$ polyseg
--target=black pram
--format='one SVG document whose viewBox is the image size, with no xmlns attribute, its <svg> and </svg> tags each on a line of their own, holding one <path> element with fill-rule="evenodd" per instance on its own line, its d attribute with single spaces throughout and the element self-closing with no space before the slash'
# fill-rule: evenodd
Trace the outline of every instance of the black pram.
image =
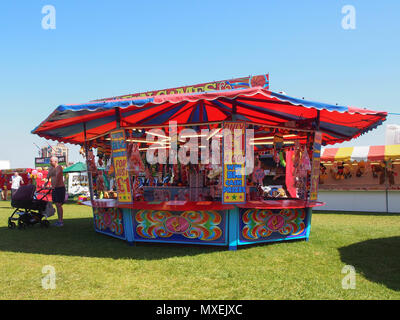
<svg viewBox="0 0 400 320">
<path fill-rule="evenodd" d="M 47 201 L 43 200 L 47 195 L 50 191 L 41 199 L 37 199 L 35 194 L 36 188 L 34 185 L 26 185 L 21 187 L 12 195 L 11 206 L 16 209 L 8 219 L 8 228 L 14 229 L 18 225 L 18 229 L 23 229 L 29 226 L 39 223 L 43 227 L 48 227 L 49 225 L 48 217 L 54 214 L 54 209 L 51 204 Z M 18 215 L 18 218 L 13 216 Z M 17 224 L 14 222 L 15 220 Z"/>
</svg>

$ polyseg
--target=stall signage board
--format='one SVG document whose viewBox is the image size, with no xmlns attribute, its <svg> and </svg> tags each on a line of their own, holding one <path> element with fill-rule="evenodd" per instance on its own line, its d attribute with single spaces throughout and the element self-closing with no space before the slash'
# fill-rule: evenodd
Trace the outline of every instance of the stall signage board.
<svg viewBox="0 0 400 320">
<path fill-rule="evenodd" d="M 127 146 L 126 147 L 125 130 L 118 130 L 111 133 L 111 140 L 112 154 L 114 167 L 116 186 L 117 186 L 118 200 L 119 203 L 132 203 L 133 199 L 131 191 L 131 185 L 128 171 Z"/>
<path fill-rule="evenodd" d="M 231 131 L 233 143 L 232 144 L 232 150 L 225 150 L 225 144 L 223 150 L 223 174 L 222 197 L 222 204 L 238 204 L 246 202 L 246 186 L 245 165 L 245 161 L 238 161 L 238 157 L 240 158 L 245 156 L 245 123 L 229 122 L 224 122 L 224 129 L 228 129 Z M 241 141 L 234 136 L 235 129 L 240 129 L 242 132 Z"/>
<path fill-rule="evenodd" d="M 318 189 L 320 173 L 320 168 L 321 148 L 322 136 L 322 132 L 319 131 L 315 132 L 313 148 L 312 166 L 311 175 L 310 199 L 311 200 L 317 200 L 318 196 Z"/>
<path fill-rule="evenodd" d="M 35 167 L 50 167 L 50 161 L 51 157 L 42 157 L 38 158 L 35 158 Z M 58 160 L 58 164 L 62 166 L 66 166 L 67 165 L 65 156 L 57 156 Z"/>
<path fill-rule="evenodd" d="M 195 93 L 219 90 L 242 89 L 254 87 L 258 86 L 263 88 L 269 90 L 269 74 L 261 74 L 263 75 L 250 76 L 238 78 L 227 80 L 216 81 L 210 82 L 187 86 L 166 89 L 143 92 L 120 96 L 101 99 L 93 100 L 96 101 L 103 101 L 123 99 L 128 99 L 142 97 L 148 97 L 161 95 L 182 94 Z"/>
</svg>

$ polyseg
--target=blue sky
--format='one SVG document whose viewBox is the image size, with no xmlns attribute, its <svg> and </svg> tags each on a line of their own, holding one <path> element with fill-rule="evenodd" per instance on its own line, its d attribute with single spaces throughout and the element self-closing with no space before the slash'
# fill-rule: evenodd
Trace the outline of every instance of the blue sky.
<svg viewBox="0 0 400 320">
<path fill-rule="evenodd" d="M 2 1 L 0 8 L 0 128 L 0 160 L 11 160 L 11 167 L 32 167 L 37 150 L 34 144 L 45 145 L 46 141 L 29 133 L 60 104 L 85 102 L 92 99 L 231 78 L 253 74 L 270 73 L 271 91 L 284 91 L 289 95 L 317 101 L 342 104 L 400 113 L 396 97 L 400 87 L 400 1 L 394 0 L 373 1 L 369 0 L 324 1 L 316 0 L 292 1 L 282 0 L 246 1 L 134 1 L 66 0 L 26 1 Z M 346 144 L 355 145 L 384 144 L 384 131 L 386 124 L 400 124 L 400 116 L 391 115 L 384 126 Z M 56 8 L 56 30 L 42 29 L 42 6 L 51 4 Z M 344 5 L 353 5 L 356 11 L 356 30 L 344 30 L 341 26 L 343 15 L 341 11 Z M 72 148 L 72 160 L 81 160 L 77 148 Z"/>
</svg>

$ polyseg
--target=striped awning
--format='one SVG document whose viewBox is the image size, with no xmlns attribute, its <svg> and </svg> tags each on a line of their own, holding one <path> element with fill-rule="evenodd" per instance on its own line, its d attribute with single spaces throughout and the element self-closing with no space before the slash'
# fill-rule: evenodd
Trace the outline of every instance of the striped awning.
<svg viewBox="0 0 400 320">
<path fill-rule="evenodd" d="M 362 109 L 349 106 L 341 106 L 299 99 L 272 92 L 260 87 L 245 89 L 227 90 L 188 94 L 165 95 L 143 98 L 127 99 L 93 102 L 77 105 L 62 105 L 57 108 L 40 124 L 31 132 L 46 139 L 50 139 L 73 144 L 83 144 L 85 140 L 85 133 L 88 140 L 93 140 L 101 135 L 120 127 L 146 128 L 167 126 L 170 120 L 180 125 L 189 125 L 198 126 L 235 120 L 265 126 L 276 126 L 289 127 L 296 123 L 300 126 L 309 123 L 315 123 L 319 118 L 319 129 L 322 133 L 322 145 L 339 143 L 353 139 L 374 129 L 385 121 L 387 116 L 387 112 Z"/>
<path fill-rule="evenodd" d="M 400 145 L 385 145 L 381 146 L 358 146 L 354 147 L 332 148 L 326 148 L 322 151 L 321 160 L 324 161 L 364 161 L 391 160 L 400 160 Z"/>
</svg>

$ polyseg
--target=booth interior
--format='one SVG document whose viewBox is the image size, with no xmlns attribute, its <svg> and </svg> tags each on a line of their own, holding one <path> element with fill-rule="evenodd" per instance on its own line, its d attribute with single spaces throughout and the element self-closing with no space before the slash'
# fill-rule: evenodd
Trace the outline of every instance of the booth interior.
<svg viewBox="0 0 400 320">
<path fill-rule="evenodd" d="M 168 128 L 161 133 L 139 128 L 124 128 L 127 157 L 126 165 L 134 201 L 160 202 L 179 201 L 202 201 L 223 202 L 222 196 L 223 184 L 223 154 L 221 146 L 233 137 L 224 136 L 222 126 L 215 125 L 211 130 L 198 126 L 193 129 L 196 133 L 190 135 L 180 134 L 185 128 L 178 128 L 179 135 L 175 152 L 170 146 L 174 143 L 169 135 Z M 254 151 L 254 156 L 250 158 L 254 169 L 243 177 L 246 183 L 238 184 L 239 188 L 244 184 L 246 189 L 236 193 L 245 193 L 246 197 L 239 202 L 270 200 L 308 200 L 307 188 L 311 169 L 313 134 L 305 130 L 301 132 L 250 125 L 245 128 L 254 130 L 254 137 L 247 140 L 247 150 Z M 89 171 L 93 186 L 93 199 L 117 199 L 118 193 L 122 186 L 120 181 L 115 181 L 115 169 L 112 160 L 111 135 L 107 134 L 95 141 L 97 153 L 92 148 L 88 153 Z M 235 189 L 237 181 L 226 177 Z M 235 175 L 231 178 L 241 178 L 241 175 Z M 171 157 L 173 151 L 176 158 Z M 182 148 L 187 150 L 182 152 Z"/>
</svg>

